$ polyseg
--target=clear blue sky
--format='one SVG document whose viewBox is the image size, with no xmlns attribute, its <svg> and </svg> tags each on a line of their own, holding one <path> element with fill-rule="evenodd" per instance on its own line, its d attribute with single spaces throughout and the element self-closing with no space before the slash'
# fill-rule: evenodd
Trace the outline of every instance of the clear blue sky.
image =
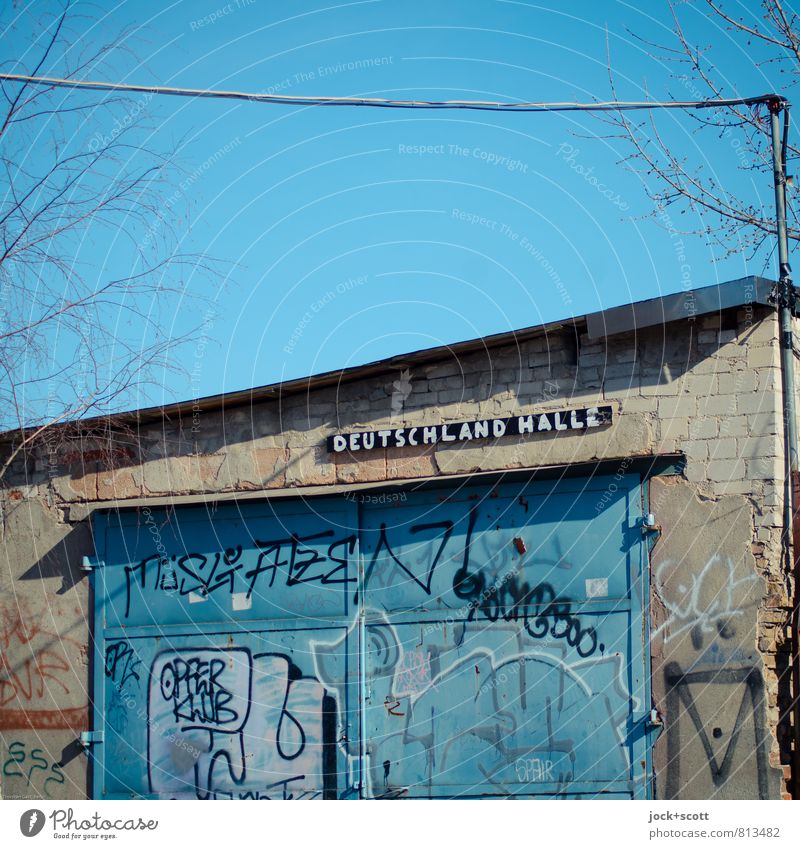
<svg viewBox="0 0 800 849">
<path fill-rule="evenodd" d="M 645 217 L 650 209 L 640 178 L 620 166 L 627 149 L 604 136 L 604 124 L 586 116 L 287 107 L 216 101 L 141 97 L 141 108 L 162 142 L 180 144 L 179 158 L 189 180 L 175 198 L 175 209 L 191 223 L 179 222 L 182 249 L 228 260 L 226 285 L 210 292 L 215 308 L 207 346 L 181 348 L 182 374 L 165 375 L 163 392 L 139 399 L 142 404 L 212 394 L 353 365 L 399 353 L 490 334 L 754 273 L 774 274 L 770 256 L 719 259 L 701 239 L 685 239 L 686 259 L 679 262 L 675 236 Z M 693 96 L 629 29 L 648 39 L 668 41 L 669 9 L 660 2 L 557 2 L 371 0 L 349 3 L 194 0 L 190 2 L 131 0 L 115 6 L 87 38 L 110 38 L 126 26 L 135 27 L 137 62 L 120 56 L 115 72 L 129 82 L 318 95 L 363 95 L 434 99 L 586 100 L 610 96 L 606 68 L 606 29 L 620 92 L 625 98 L 680 96 Z M 698 138 L 690 118 L 674 112 L 657 116 L 659 129 L 683 153 L 757 204 L 772 205 L 770 179 L 736 170 L 741 161 L 730 139 Z M 699 42 L 715 43 L 715 56 L 730 93 L 759 94 L 780 86 L 722 31 L 685 4 L 679 4 Z M 101 244 L 86 244 L 82 254 L 101 270 L 115 262 Z M 198 319 L 176 306 L 175 332 Z M 86 76 L 107 77 L 112 72 L 99 66 Z M 688 214 L 678 223 L 694 226 Z"/>
</svg>

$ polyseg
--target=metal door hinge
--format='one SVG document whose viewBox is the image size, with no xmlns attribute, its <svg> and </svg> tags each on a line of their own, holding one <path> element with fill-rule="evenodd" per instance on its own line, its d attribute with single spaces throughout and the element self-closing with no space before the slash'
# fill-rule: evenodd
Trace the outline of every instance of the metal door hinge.
<svg viewBox="0 0 800 849">
<path fill-rule="evenodd" d="M 651 709 L 651 710 L 645 722 L 648 728 L 652 729 L 655 728 L 662 728 L 664 723 L 656 707 Z"/>
<path fill-rule="evenodd" d="M 91 572 L 95 569 L 104 566 L 106 563 L 95 556 L 88 555 L 84 555 L 82 559 L 80 569 L 84 572 Z"/>
<path fill-rule="evenodd" d="M 652 533 L 661 533 L 662 529 L 661 525 L 656 523 L 656 519 L 653 513 L 649 513 L 641 518 L 641 524 L 642 534 L 645 536 Z"/>
<path fill-rule="evenodd" d="M 80 743 L 82 747 L 86 749 L 93 745 L 100 744 L 103 742 L 103 731 L 82 731 L 80 734 Z"/>
<path fill-rule="evenodd" d="M 648 715 L 643 719 L 645 738 L 652 747 L 660 737 L 664 730 L 664 721 L 660 714 L 656 708 L 652 708 Z"/>
</svg>

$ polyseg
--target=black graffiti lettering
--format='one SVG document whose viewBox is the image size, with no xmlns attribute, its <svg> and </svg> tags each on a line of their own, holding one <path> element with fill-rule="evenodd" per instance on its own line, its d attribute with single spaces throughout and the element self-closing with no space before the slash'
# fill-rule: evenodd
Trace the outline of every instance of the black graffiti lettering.
<svg viewBox="0 0 800 849">
<path fill-rule="evenodd" d="M 576 617 L 570 616 L 565 631 L 564 635 L 569 645 L 578 647 L 579 655 L 581 650 L 582 631 L 580 623 Z M 593 635 L 595 630 L 591 629 Z"/>
<path fill-rule="evenodd" d="M 189 552 L 179 558 L 174 555 L 170 558 L 159 555 L 150 555 L 135 565 L 125 567 L 126 593 L 125 618 L 130 617 L 133 588 L 138 585 L 141 591 L 159 589 L 170 595 L 176 589 L 182 597 L 195 593 L 205 597 L 223 589 L 232 595 L 235 591 L 236 572 L 242 571 L 247 587 L 246 597 L 250 599 L 262 574 L 269 573 L 269 589 L 274 586 L 278 572 L 287 567 L 285 585 L 289 587 L 316 582 L 323 585 L 354 583 L 356 578 L 348 574 L 350 558 L 357 545 L 357 536 L 353 535 L 331 541 L 323 553 L 316 547 L 307 545 L 334 537 L 334 530 L 302 536 L 294 534 L 285 538 L 264 541 L 256 539 L 251 543 L 258 553 L 255 565 L 244 571 L 247 550 L 240 544 L 209 554 Z M 181 574 L 179 582 L 177 572 Z"/>
<path fill-rule="evenodd" d="M 124 570 L 126 585 L 126 600 L 125 617 L 129 617 L 130 611 L 132 582 L 135 583 L 134 576 L 138 573 L 139 586 L 142 592 L 145 590 L 148 565 L 151 561 L 155 561 L 158 565 L 158 569 L 154 585 L 158 586 L 163 557 L 158 554 L 144 558 L 141 562 L 134 566 L 126 566 Z"/>
<path fill-rule="evenodd" d="M 529 635 L 535 639 L 541 639 L 547 636 L 550 624 L 548 619 L 545 615 L 541 614 L 534 617 L 533 622 L 526 618 L 525 627 Z"/>
<path fill-rule="evenodd" d="M 344 539 L 333 542 L 328 548 L 327 555 L 328 559 L 337 565 L 332 569 L 326 573 L 322 580 L 322 584 L 349 583 L 355 582 L 357 578 L 348 576 L 348 568 L 351 556 L 355 550 L 357 538 L 354 534 Z M 345 547 L 343 555 L 337 558 L 333 552 L 340 547 Z M 343 573 L 337 577 L 333 577 L 339 573 Z"/>
<path fill-rule="evenodd" d="M 306 576 L 305 573 L 315 564 L 326 561 L 326 557 L 319 554 L 316 550 L 308 548 L 302 548 L 301 544 L 331 537 L 335 534 L 333 530 L 320 533 L 305 537 L 294 536 L 291 541 L 291 560 L 286 585 L 293 586 L 298 584 L 324 580 L 325 572 L 320 572 Z"/>
<path fill-rule="evenodd" d="M 475 617 L 476 611 L 481 605 L 480 600 L 484 594 L 486 581 L 484 575 L 480 572 L 470 574 L 466 567 L 462 566 L 456 571 L 453 581 L 453 590 L 455 595 L 460 599 L 470 602 L 469 606 L 468 621 L 472 621 Z"/>
<path fill-rule="evenodd" d="M 570 615 L 570 606 L 562 601 L 553 604 L 548 607 L 547 612 L 552 618 L 552 624 L 550 630 L 550 635 L 557 639 L 567 639 L 570 644 L 574 645 L 575 641 L 570 642 L 569 637 L 573 626 L 576 625 L 580 631 L 580 626 L 576 619 Z"/>
<path fill-rule="evenodd" d="M 563 639 L 582 657 L 587 657 L 595 653 L 599 645 L 595 627 L 582 625 L 578 617 L 572 613 L 570 600 L 557 597 L 553 587 L 545 582 L 532 587 L 526 582 L 521 583 L 514 577 L 486 589 L 487 579 L 481 571 L 469 571 L 470 528 L 467 537 L 464 562 L 454 575 L 453 592 L 459 598 L 468 602 L 467 621 L 473 621 L 478 613 L 487 621 L 494 622 L 501 620 L 512 623 L 522 620 L 526 631 L 533 639 L 543 639 L 549 635 L 555 639 Z"/>
<path fill-rule="evenodd" d="M 197 573 L 204 570 L 208 558 L 201 554 L 188 554 L 178 559 L 178 568 L 196 582 L 187 587 L 185 577 L 180 580 L 180 591 L 181 595 L 187 595 L 192 592 L 198 592 L 203 595 L 207 595 L 207 586 L 206 581 Z"/>
<path fill-rule="evenodd" d="M 326 558 L 315 551 L 311 549 L 302 549 L 295 543 L 292 547 L 292 556 L 289 573 L 286 583 L 287 586 L 294 586 L 301 583 L 310 583 L 324 578 L 324 573 L 314 574 L 306 576 L 306 572 L 315 564 L 325 562 Z"/>
<path fill-rule="evenodd" d="M 207 595 L 208 589 L 207 581 L 198 573 L 204 571 L 207 563 L 208 559 L 204 554 L 192 553 L 184 556 L 178 559 L 178 566 L 180 570 L 194 580 L 194 584 L 187 585 L 186 579 L 182 578 L 180 582 L 180 591 L 181 595 L 187 595 L 192 592 L 196 592 L 202 595 Z"/>
<path fill-rule="evenodd" d="M 203 726 L 210 724 L 217 726 L 233 722 L 239 717 L 236 710 L 226 707 L 233 699 L 232 694 L 217 681 L 225 669 L 225 662 L 220 659 L 204 660 L 197 657 L 185 659 L 178 658 L 164 665 L 160 678 L 160 689 L 162 697 L 173 704 L 173 712 L 176 720 L 183 720 Z"/>
<path fill-rule="evenodd" d="M 207 590 L 209 593 L 214 591 L 220 587 L 227 585 L 230 593 L 234 593 L 234 577 L 236 572 L 241 569 L 243 564 L 238 563 L 242 556 L 242 546 L 238 545 L 236 548 L 226 549 L 222 556 L 217 552 L 215 563 L 211 574 L 209 578 Z M 219 570 L 220 561 L 229 568 L 225 569 Z"/>
<path fill-rule="evenodd" d="M 306 781 L 306 775 L 298 775 L 265 785 L 264 790 L 257 790 L 239 791 L 238 800 L 275 800 L 276 794 L 280 794 L 277 798 L 284 800 L 314 799 L 320 796 L 319 791 L 312 791 L 291 787 L 291 783 Z M 215 790 L 215 797 L 222 795 L 219 790 Z M 225 794 L 226 798 L 231 798 L 233 794 Z"/>
<path fill-rule="evenodd" d="M 542 638 L 548 634 L 556 639 L 564 639 L 570 646 L 574 648 L 580 657 L 587 657 L 595 653 L 598 647 L 598 640 L 595 628 L 590 626 L 583 627 L 577 616 L 572 613 L 569 600 L 560 599 L 548 604 L 540 614 L 535 617 L 534 625 L 532 629 L 526 612 L 525 626 L 528 633 L 535 638 Z M 550 593 L 554 592 L 549 585 L 545 585 Z"/>
<path fill-rule="evenodd" d="M 764 689 L 763 677 L 757 667 L 719 667 L 685 672 L 677 662 L 671 661 L 665 666 L 665 680 L 667 691 L 667 716 L 675 718 L 667 727 L 667 771 L 666 798 L 680 798 L 684 778 L 681 759 L 687 742 L 682 740 L 679 718 L 684 708 L 703 748 L 714 787 L 721 787 L 735 771 L 741 774 L 746 759 L 755 758 L 751 763 L 755 769 L 759 799 L 770 799 L 769 737 L 765 722 Z M 722 760 L 717 758 L 707 732 L 710 717 L 703 717 L 693 695 L 693 685 L 702 685 L 702 689 L 717 685 L 724 685 L 730 693 L 726 700 L 739 696 L 739 705 Z M 743 741 L 745 752 L 740 758 L 735 757 L 740 738 L 748 725 L 752 728 Z"/>
<path fill-rule="evenodd" d="M 305 748 L 306 740 L 305 732 L 302 725 L 291 712 L 287 710 L 287 704 L 289 692 L 287 687 L 278 725 L 276 739 L 276 746 L 278 753 L 283 759 L 291 761 L 300 756 Z M 294 750 L 284 748 L 283 737 L 285 730 L 284 722 L 292 723 L 299 734 L 299 740 Z"/>
<path fill-rule="evenodd" d="M 597 631 L 591 626 L 584 627 L 576 615 L 571 612 L 571 600 L 563 598 L 558 598 L 553 587 L 545 582 L 532 587 L 528 582 L 520 582 L 516 575 L 491 582 L 480 568 L 471 569 L 472 538 L 477 519 L 477 508 L 471 508 L 465 540 L 463 562 L 454 575 L 452 587 L 456 597 L 468 603 L 467 621 L 474 621 L 478 613 L 485 619 L 491 622 L 503 621 L 516 622 L 521 619 L 528 634 L 535 639 L 542 639 L 549 635 L 556 639 L 564 639 L 582 657 L 590 656 L 598 649 Z"/>
<path fill-rule="evenodd" d="M 529 605 L 542 605 L 544 596 L 548 595 L 547 601 L 553 601 L 553 594 L 549 585 L 540 585 L 532 588 L 527 582 L 520 584 L 516 577 L 511 577 L 501 583 L 496 582 L 487 590 L 483 591 L 473 600 L 470 611 L 473 617 L 476 610 L 480 612 L 485 618 L 493 622 L 502 619 L 507 622 L 516 622 L 525 618 Z"/>
<path fill-rule="evenodd" d="M 266 572 L 271 572 L 269 586 L 273 587 L 278 570 L 282 567 L 288 567 L 285 585 L 289 587 L 317 582 L 323 585 L 354 582 L 356 578 L 347 576 L 349 560 L 347 553 L 338 557 L 332 555 L 335 549 L 344 546 L 352 553 L 355 549 L 357 538 L 353 536 L 335 540 L 328 545 L 326 555 L 321 554 L 314 548 L 304 547 L 304 544 L 334 537 L 334 530 L 319 533 L 302 537 L 297 535 L 282 539 L 266 541 L 254 540 L 254 545 L 261 550 L 256 566 L 245 573 L 248 583 L 247 598 L 251 597 L 259 576 Z M 281 559 L 281 552 L 288 548 L 288 559 Z M 334 562 L 333 568 L 328 568 L 328 562 Z M 317 564 L 326 564 L 323 568 Z"/>
<path fill-rule="evenodd" d="M 454 526 L 452 521 L 447 520 L 442 522 L 418 524 L 410 527 L 409 533 L 413 535 L 430 530 L 442 529 L 443 533 L 437 552 L 431 560 L 426 573 L 421 577 L 416 574 L 411 567 L 399 559 L 390 546 L 387 535 L 386 524 L 382 523 L 380 527 L 379 538 L 373 557 L 365 574 L 365 588 L 368 584 L 376 563 L 384 548 L 396 565 L 418 585 L 427 595 L 431 595 L 431 587 L 433 576 L 447 542 L 452 534 Z"/>
<path fill-rule="evenodd" d="M 288 560 L 280 560 L 280 554 L 282 546 L 286 540 L 275 542 L 263 542 L 258 540 L 254 540 L 254 545 L 261 550 L 255 567 L 244 574 L 249 582 L 248 587 L 247 598 L 251 597 L 257 580 L 260 575 L 266 572 L 271 572 L 269 587 L 273 587 L 278 568 L 288 564 Z M 274 555 L 272 562 L 264 562 L 270 555 Z"/>
<path fill-rule="evenodd" d="M 289 710 L 288 705 L 291 693 L 291 689 L 295 682 L 306 679 L 301 670 L 288 655 L 268 653 L 260 653 L 253 656 L 255 660 L 273 657 L 280 658 L 288 663 L 288 673 L 275 738 L 275 744 L 278 755 L 286 761 L 293 761 L 305 751 L 307 737 L 302 722 Z M 323 759 L 328 768 L 332 768 L 335 774 L 335 751 L 330 750 L 335 734 L 336 701 L 326 693 L 323 697 L 322 711 L 323 715 Z M 295 734 L 287 733 L 287 728 L 294 726 Z M 329 749 L 325 750 L 327 744 Z"/>
<path fill-rule="evenodd" d="M 469 563 L 472 541 L 472 537 L 478 514 L 476 507 L 470 510 L 465 541 L 463 561 L 461 566 L 456 572 L 453 579 L 453 591 L 458 598 L 472 602 L 467 619 L 471 622 L 475 615 L 474 601 L 482 597 L 486 583 L 485 577 L 481 571 L 471 573 L 469 569 Z"/>
<path fill-rule="evenodd" d="M 213 555 L 214 562 L 206 577 L 200 574 L 205 572 L 209 558 L 199 553 L 189 553 L 178 560 L 178 567 L 196 583 L 187 585 L 186 579 L 182 579 L 180 583 L 180 595 L 187 595 L 194 592 L 205 596 L 226 585 L 232 594 L 235 571 L 239 570 L 242 564 L 236 564 L 241 557 L 242 549 L 240 545 L 235 549 L 228 549 L 223 553 L 217 552 Z M 217 572 L 221 562 L 230 567 Z"/>
<path fill-rule="evenodd" d="M 127 681 L 131 679 L 139 682 L 140 678 L 137 669 L 141 664 L 127 641 L 118 641 L 107 645 L 105 656 L 105 675 L 117 683 L 120 688 L 124 687 Z"/>
</svg>

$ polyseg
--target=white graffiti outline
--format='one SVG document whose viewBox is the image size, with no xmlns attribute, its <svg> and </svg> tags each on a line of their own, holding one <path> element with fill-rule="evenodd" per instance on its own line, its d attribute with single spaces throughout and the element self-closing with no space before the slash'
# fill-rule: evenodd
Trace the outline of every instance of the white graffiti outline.
<svg viewBox="0 0 800 849">
<path fill-rule="evenodd" d="M 722 562 L 721 554 L 715 554 L 706 563 L 702 570 L 696 575 L 691 575 L 691 588 L 682 583 L 677 586 L 677 591 L 683 594 L 682 602 L 669 599 L 662 577 L 665 569 L 673 564 L 673 560 L 664 560 L 655 571 L 655 590 L 670 616 L 653 633 L 654 638 L 665 632 L 664 643 L 669 642 L 687 631 L 698 628 L 705 634 L 712 633 L 719 622 L 744 615 L 745 607 L 734 603 L 734 593 L 737 588 L 758 582 L 758 575 L 748 574 L 736 580 L 736 565 L 730 557 L 726 558 L 726 562 L 728 573 L 721 599 L 718 592 L 710 602 L 704 604 L 701 598 L 704 582 L 717 564 Z M 675 623 L 684 623 L 676 630 L 672 630 Z"/>
</svg>

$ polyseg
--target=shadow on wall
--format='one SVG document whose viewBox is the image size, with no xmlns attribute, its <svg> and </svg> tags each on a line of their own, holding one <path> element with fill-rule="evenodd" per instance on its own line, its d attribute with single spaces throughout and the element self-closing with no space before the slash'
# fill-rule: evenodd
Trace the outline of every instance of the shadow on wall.
<svg viewBox="0 0 800 849">
<path fill-rule="evenodd" d="M 71 527 L 62 540 L 48 551 L 31 566 L 16 578 L 19 582 L 40 581 L 57 578 L 61 581 L 60 586 L 55 591 L 56 595 L 64 595 L 88 576 L 80 568 L 83 556 L 91 554 L 94 550 L 89 523 L 82 523 Z"/>
</svg>

